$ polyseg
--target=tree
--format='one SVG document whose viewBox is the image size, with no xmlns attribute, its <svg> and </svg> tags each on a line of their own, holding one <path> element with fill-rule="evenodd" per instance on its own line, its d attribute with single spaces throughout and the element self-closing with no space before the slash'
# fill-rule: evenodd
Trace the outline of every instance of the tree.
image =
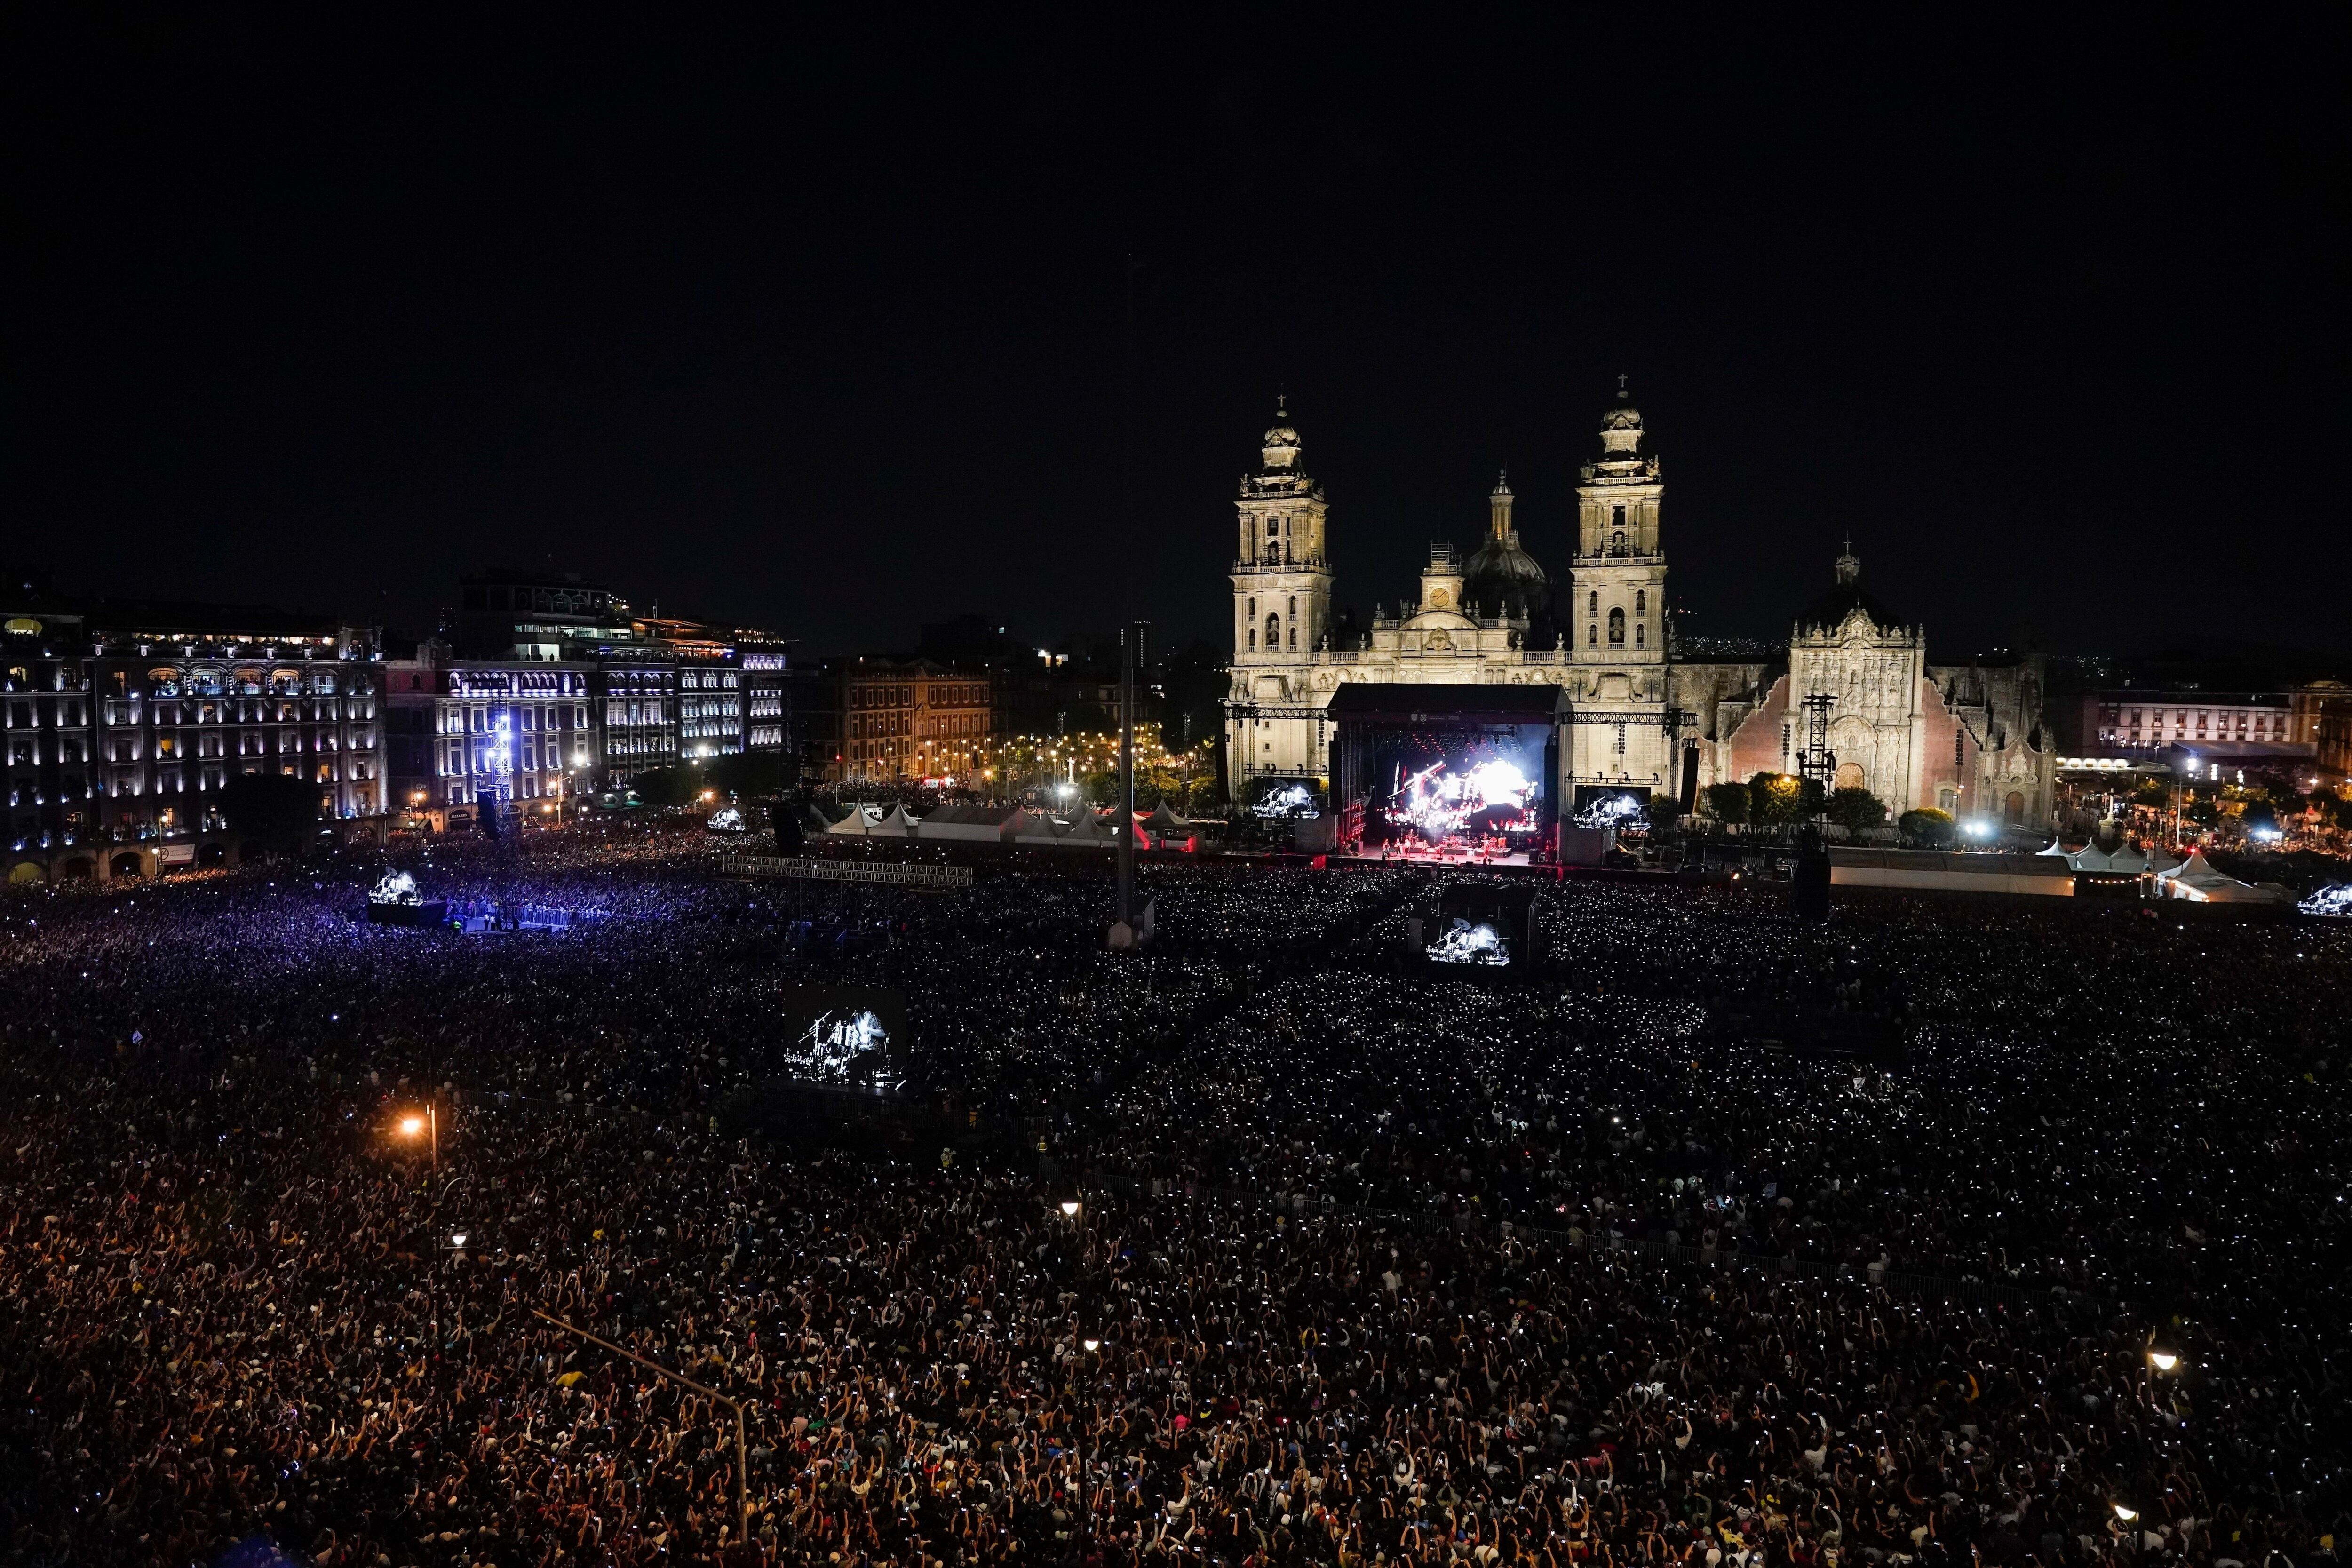
<svg viewBox="0 0 2352 1568">
<path fill-rule="evenodd" d="M 1759 771 L 1748 782 L 1750 799 L 1749 819 L 1762 826 L 1782 826 L 1801 820 L 1808 816 L 1808 795 L 1818 795 L 1818 784 L 1810 792 L 1804 786 L 1806 783 L 1794 775 Z"/>
<path fill-rule="evenodd" d="M 1887 816 L 1886 807 L 1864 787 L 1839 788 L 1828 796 L 1825 810 L 1829 820 L 1855 836 L 1884 826 Z"/>
<path fill-rule="evenodd" d="M 280 773 L 247 773 L 231 778 L 223 793 L 221 810 L 230 827 L 248 844 L 270 854 L 301 852 L 316 833 L 320 818 L 320 800 L 316 786 L 297 776 Z"/>
<path fill-rule="evenodd" d="M 1903 813 L 1898 820 L 1898 829 L 1907 841 L 1929 847 L 1941 848 L 1954 842 L 1956 824 L 1952 814 L 1937 807 L 1919 807 Z"/>
<path fill-rule="evenodd" d="M 1707 813 L 1717 820 L 1729 824 L 1748 821 L 1751 801 L 1749 786 L 1742 784 L 1728 781 L 1709 784 L 1702 794 Z"/>
<path fill-rule="evenodd" d="M 1669 794 L 1654 792 L 1649 796 L 1646 810 L 1647 816 L 1654 828 L 1662 830 L 1671 828 L 1681 816 L 1681 808 L 1678 797 Z"/>
</svg>

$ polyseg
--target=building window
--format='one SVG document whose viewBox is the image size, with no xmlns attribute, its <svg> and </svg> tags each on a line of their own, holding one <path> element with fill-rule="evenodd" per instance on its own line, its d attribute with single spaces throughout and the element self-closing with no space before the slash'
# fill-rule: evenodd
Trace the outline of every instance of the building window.
<svg viewBox="0 0 2352 1568">
<path fill-rule="evenodd" d="M 1646 622 L 1637 622 L 1634 628 L 1635 639 L 1635 647 L 1640 648 L 1645 647 Z"/>
<path fill-rule="evenodd" d="M 1622 646 L 1625 639 L 1625 616 L 1622 606 L 1612 606 L 1608 618 L 1609 629 L 1609 642 L 1613 647 Z"/>
<path fill-rule="evenodd" d="M 1588 623 L 1588 647 L 1598 647 L 1598 623 Z"/>
<path fill-rule="evenodd" d="M 1269 650 L 1278 650 L 1281 645 L 1280 632 L 1281 617 L 1278 613 L 1269 613 L 1266 618 L 1265 628 L 1265 645 Z"/>
</svg>

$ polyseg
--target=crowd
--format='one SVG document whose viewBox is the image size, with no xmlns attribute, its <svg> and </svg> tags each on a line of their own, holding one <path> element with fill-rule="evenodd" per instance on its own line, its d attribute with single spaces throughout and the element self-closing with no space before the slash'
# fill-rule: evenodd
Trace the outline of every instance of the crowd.
<svg viewBox="0 0 2352 1568">
<path fill-rule="evenodd" d="M 2352 940 L 2336 929 L 1877 898 L 1806 927 L 1753 890 L 1564 883 L 1542 895 L 1543 951 L 1493 985 L 1402 972 L 1391 958 L 1423 871 L 1150 867 L 1160 942 L 1142 955 L 1106 954 L 1107 877 L 998 870 L 961 891 L 727 880 L 700 837 L 653 826 L 393 853 L 426 892 L 596 911 L 567 931 L 473 938 L 364 922 L 381 857 L 168 885 L 17 894 L 0 906 L 0 1517 L 14 1563 L 205 1563 L 253 1537 L 320 1565 L 569 1563 L 1591 1564 L 1754 1568 L 2173 1562 L 2242 1568 L 2330 1561 L 2347 1505 L 2342 1005 Z M 809 981 L 887 987 L 905 1000 L 911 1095 L 1020 1135 L 893 1154 L 771 1140 L 723 1114 L 782 1059 L 783 989 Z M 1882 1020 L 1904 1049 L 1869 1064 L 1788 1048 L 1746 1022 L 1834 1012 Z"/>
</svg>

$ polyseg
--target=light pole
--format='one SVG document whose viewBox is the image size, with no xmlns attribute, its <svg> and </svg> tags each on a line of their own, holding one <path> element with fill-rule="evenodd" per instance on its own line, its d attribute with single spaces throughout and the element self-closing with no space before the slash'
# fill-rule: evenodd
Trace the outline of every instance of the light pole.
<svg viewBox="0 0 2352 1568">
<path fill-rule="evenodd" d="M 412 1112 L 400 1121 L 399 1130 L 403 1135 L 413 1139 L 421 1132 L 429 1134 L 432 1169 L 437 1176 L 437 1105 L 428 1100 L 423 1117 Z"/>
</svg>

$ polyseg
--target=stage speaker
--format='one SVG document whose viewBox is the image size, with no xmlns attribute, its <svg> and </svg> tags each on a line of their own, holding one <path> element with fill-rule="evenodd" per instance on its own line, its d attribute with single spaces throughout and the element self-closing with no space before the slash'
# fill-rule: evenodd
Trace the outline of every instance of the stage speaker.
<svg viewBox="0 0 2352 1568">
<path fill-rule="evenodd" d="M 1682 765 L 1678 801 L 1680 813 L 1686 817 L 1696 811 L 1698 784 L 1699 752 L 1696 746 L 1685 746 L 1682 752 Z"/>
<path fill-rule="evenodd" d="M 802 816 L 803 806 L 797 795 L 778 799 L 771 804 L 769 812 L 775 842 L 775 852 L 780 858 L 797 856 L 804 846 L 805 830 Z"/>
<path fill-rule="evenodd" d="M 500 803 L 495 792 L 484 790 L 477 793 L 477 825 L 480 831 L 489 837 L 498 838 L 502 831 Z"/>
<path fill-rule="evenodd" d="M 1791 910 L 1800 921 L 1824 921 L 1828 919 L 1831 884 L 1831 862 L 1827 851 L 1816 844 L 1801 850 L 1794 868 L 1791 889 Z"/>
</svg>

